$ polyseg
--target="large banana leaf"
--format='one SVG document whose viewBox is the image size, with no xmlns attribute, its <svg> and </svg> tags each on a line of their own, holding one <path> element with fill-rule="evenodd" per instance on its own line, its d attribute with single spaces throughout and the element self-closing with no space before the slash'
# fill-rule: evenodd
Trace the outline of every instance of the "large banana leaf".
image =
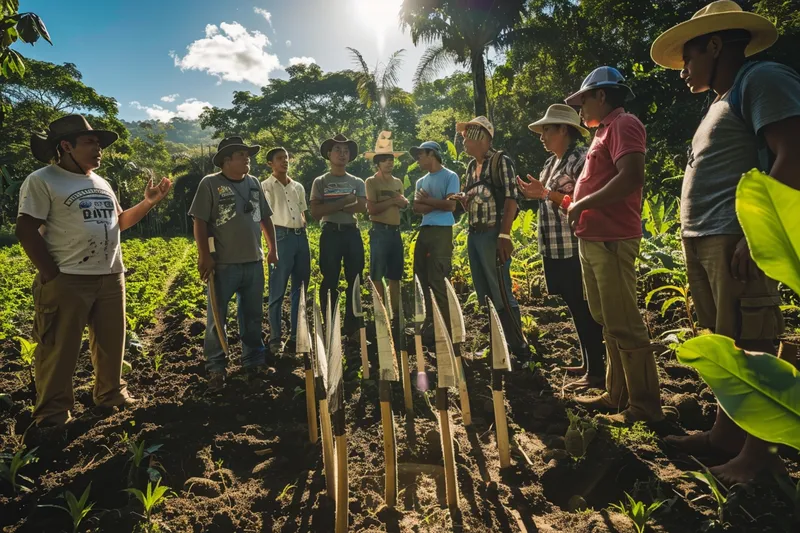
<svg viewBox="0 0 800 533">
<path fill-rule="evenodd" d="M 756 170 L 752 170 L 743 176 L 737 188 L 736 201 L 737 214 L 746 236 L 753 257 L 756 263 L 768 276 L 785 284 L 800 295 L 800 192 Z"/>
<path fill-rule="evenodd" d="M 747 353 L 736 347 L 732 339 L 718 335 L 705 335 L 687 341 L 678 349 L 677 356 L 681 363 L 694 367 L 713 391 L 722 408 L 734 422 L 747 432 L 768 442 L 785 444 L 800 450 L 800 373 L 789 363 L 769 354 L 751 352 Z"/>
</svg>

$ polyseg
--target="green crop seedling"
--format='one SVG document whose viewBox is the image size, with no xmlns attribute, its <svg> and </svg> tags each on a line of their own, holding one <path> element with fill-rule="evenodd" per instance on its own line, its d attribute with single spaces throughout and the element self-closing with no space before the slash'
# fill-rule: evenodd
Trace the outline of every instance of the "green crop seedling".
<svg viewBox="0 0 800 533">
<path fill-rule="evenodd" d="M 62 510 L 69 514 L 72 520 L 73 528 L 73 533 L 77 533 L 80 524 L 83 520 L 91 511 L 96 502 L 88 502 L 89 495 L 91 490 L 91 481 L 78 500 L 71 491 L 66 491 L 63 496 L 66 502 L 67 506 L 59 505 L 41 505 L 38 507 L 51 507 Z"/>
<path fill-rule="evenodd" d="M 564 438 L 566 451 L 576 460 L 582 459 L 585 455 L 591 442 L 595 438 L 597 430 L 595 422 L 583 419 L 571 410 L 567 410 L 567 414 L 569 419 L 569 425 Z"/>
<path fill-rule="evenodd" d="M 33 484 L 33 480 L 20 474 L 19 471 L 24 467 L 30 464 L 37 462 L 39 458 L 34 454 L 38 448 L 34 448 L 26 453 L 24 445 L 14 455 L 6 454 L 0 455 L 1 462 L 0 463 L 0 479 L 4 479 L 11 484 L 13 490 L 16 494 L 19 490 L 30 491 L 30 489 L 20 484 L 18 478 Z"/>
<path fill-rule="evenodd" d="M 627 516 L 632 521 L 637 533 L 644 533 L 651 515 L 663 505 L 664 501 L 656 501 L 648 505 L 636 500 L 627 492 L 625 492 L 627 503 L 620 500 L 619 504 L 610 504 L 611 508 Z"/>
<path fill-rule="evenodd" d="M 160 505 L 173 496 L 170 487 L 160 485 L 160 479 L 153 487 L 152 482 L 148 482 L 146 493 L 136 488 L 129 488 L 124 491 L 131 494 L 143 504 L 144 516 L 147 522 L 150 523 L 153 510 Z"/>
</svg>

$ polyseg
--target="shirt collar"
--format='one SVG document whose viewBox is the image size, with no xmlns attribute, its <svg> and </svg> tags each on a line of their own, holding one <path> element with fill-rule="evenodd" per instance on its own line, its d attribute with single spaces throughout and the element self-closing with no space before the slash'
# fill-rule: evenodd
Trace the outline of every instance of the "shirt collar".
<svg viewBox="0 0 800 533">
<path fill-rule="evenodd" d="M 625 113 L 625 109 L 623 107 L 619 107 L 614 110 L 605 117 L 601 122 L 600 127 L 608 126 L 617 118 L 622 114 Z"/>
</svg>

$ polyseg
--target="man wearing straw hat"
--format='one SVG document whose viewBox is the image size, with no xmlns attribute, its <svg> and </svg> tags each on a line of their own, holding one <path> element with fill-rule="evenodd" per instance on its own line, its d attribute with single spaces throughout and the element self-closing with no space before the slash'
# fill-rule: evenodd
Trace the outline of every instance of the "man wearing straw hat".
<svg viewBox="0 0 800 533">
<path fill-rule="evenodd" d="M 543 265 L 548 292 L 562 297 L 570 310 L 580 342 L 582 365 L 575 367 L 566 367 L 567 372 L 583 376 L 568 386 L 574 389 L 593 387 L 603 383 L 605 371 L 602 327 L 593 319 L 584 294 L 580 259 L 578 255 L 578 240 L 568 223 L 567 210 L 576 182 L 585 164 L 587 148 L 576 143 L 589 137 L 589 132 L 581 126 L 579 114 L 571 107 L 564 104 L 553 104 L 548 109 L 544 117 L 528 126 L 530 130 L 539 134 L 545 149 L 553 154 L 546 162 L 538 181 L 529 175 L 527 182 L 517 178 L 520 189 L 526 197 L 540 201 L 537 232 L 539 248 L 543 258 Z"/>
<path fill-rule="evenodd" d="M 530 356 L 529 347 L 522 333 L 520 309 L 511 289 L 510 267 L 513 244 L 510 234 L 512 225 L 518 210 L 517 201 L 518 193 L 513 162 L 508 156 L 492 147 L 494 127 L 486 117 L 480 116 L 467 122 L 457 123 L 456 130 L 463 136 L 465 150 L 473 159 L 468 163 L 463 201 L 469 218 L 468 253 L 471 273 L 480 304 L 485 307 L 486 296 L 490 297 L 500 317 L 511 352 L 524 359 Z"/>
<path fill-rule="evenodd" d="M 767 278 L 754 263 L 735 212 L 736 189 L 742 174 L 756 167 L 789 186 L 800 189 L 800 77 L 791 68 L 772 62 L 747 62 L 747 58 L 771 46 L 778 38 L 777 28 L 764 17 L 744 11 L 733 1 L 716 1 L 700 10 L 689 20 L 666 31 L 653 44 L 650 55 L 657 64 L 678 71 L 692 93 L 712 91 L 715 96 L 695 133 L 683 182 L 681 202 L 681 227 L 689 283 L 700 326 L 734 339 L 742 349 L 774 353 L 776 341 L 783 327 L 777 283 Z M 768 452 L 768 444 L 745 433 L 718 406 L 716 422 L 711 430 L 684 437 L 668 437 L 667 441 L 692 454 L 733 459 L 711 470 L 728 484 L 750 481 L 776 458 Z"/>
<path fill-rule="evenodd" d="M 280 260 L 269 274 L 269 296 L 268 311 L 270 327 L 269 349 L 274 356 L 283 351 L 281 314 L 287 286 L 291 278 L 290 336 L 284 352 L 295 353 L 297 324 L 301 285 L 308 287 L 310 276 L 310 251 L 306 229 L 306 216 L 307 206 L 304 185 L 288 176 L 289 154 L 285 148 L 278 147 L 267 151 L 267 162 L 272 170 L 272 175 L 261 183 L 262 189 L 273 212 L 272 220 L 275 226 L 276 244 Z"/>
<path fill-rule="evenodd" d="M 355 333 L 358 327 L 351 300 L 353 286 L 357 275 L 362 274 L 364 267 L 364 248 L 357 222 L 356 214 L 365 212 L 366 200 L 365 181 L 346 172 L 346 166 L 358 156 L 358 147 L 356 142 L 348 139 L 341 133 L 322 142 L 319 153 L 329 162 L 330 171 L 313 181 L 310 197 L 310 214 L 322 223 L 319 246 L 319 264 L 322 277 L 320 302 L 324 310 L 327 305 L 328 298 L 333 298 L 331 308 L 338 299 L 339 281 L 343 263 L 347 286 L 345 320 L 343 326 L 343 333 L 348 336 Z"/>
<path fill-rule="evenodd" d="M 31 134 L 31 151 L 35 158 L 48 165 L 30 174 L 21 186 L 16 232 L 22 247 L 38 271 L 33 283 L 34 317 L 32 336 L 37 343 L 34 368 L 36 395 L 33 417 L 43 439 L 44 432 L 57 431 L 70 421 L 74 400 L 72 379 L 81 349 L 83 332 L 88 324 L 91 356 L 95 374 L 93 399 L 103 412 L 134 403 L 121 376 L 126 331 L 124 269 L 120 244 L 120 233 L 136 224 L 169 193 L 171 182 L 165 177 L 155 187 L 151 178 L 147 185 L 143 201 L 124 212 L 108 182 L 93 172 L 100 166 L 103 150 L 116 141 L 118 136 L 116 132 L 93 129 L 82 115 L 69 115 L 52 122 L 45 134 Z"/>
<path fill-rule="evenodd" d="M 265 282 L 261 236 L 263 231 L 269 250 L 267 260 L 270 264 L 277 263 L 278 259 L 271 209 L 256 178 L 250 175 L 250 159 L 261 150 L 259 145 L 246 145 L 240 135 L 222 139 L 211 162 L 222 171 L 203 177 L 188 213 L 194 218 L 194 235 L 198 250 L 198 267 L 201 278 L 209 282 L 209 293 L 204 351 L 208 376 L 208 392 L 219 392 L 225 386 L 227 358 L 220 338 L 227 333 L 218 331 L 214 319 L 215 314 L 225 329 L 229 299 L 237 295 L 239 330 L 242 346 L 241 361 L 246 379 L 256 386 L 261 380 L 266 364 L 266 350 L 262 337 L 262 302 Z M 212 282 L 216 291 L 218 309 L 214 309 L 210 291 Z M 214 249 L 210 248 L 208 237 L 212 238 Z"/>
<path fill-rule="evenodd" d="M 612 420 L 627 423 L 638 421 L 658 422 L 665 418 L 660 401 L 658 372 L 649 333 L 639 312 L 635 264 L 642 236 L 641 212 L 646 142 L 645 128 L 639 119 L 625 111 L 624 104 L 633 94 L 619 70 L 604 65 L 592 71 L 584 80 L 579 91 L 566 99 L 567 105 L 579 107 L 584 124 L 597 130 L 588 152 L 586 163 L 576 185 L 574 202 L 569 206 L 568 217 L 579 240 L 579 253 L 588 305 L 595 320 L 603 326 L 607 354 L 605 390 L 601 395 L 580 397 L 575 400 L 591 409 L 621 412 L 611 416 Z"/>
<path fill-rule="evenodd" d="M 399 299 L 399 283 L 403 276 L 404 254 L 402 238 L 400 232 L 400 210 L 406 208 L 409 202 L 405 197 L 403 181 L 392 175 L 395 159 L 406 153 L 394 151 L 390 131 L 384 131 L 379 134 L 374 151 L 365 153 L 364 157 L 373 162 L 377 169 L 376 174 L 365 181 L 368 214 L 372 224 L 370 231 L 370 277 L 375 283 L 375 288 L 384 300 L 382 279 L 387 278 L 390 291 L 390 300 L 396 316 Z"/>
</svg>

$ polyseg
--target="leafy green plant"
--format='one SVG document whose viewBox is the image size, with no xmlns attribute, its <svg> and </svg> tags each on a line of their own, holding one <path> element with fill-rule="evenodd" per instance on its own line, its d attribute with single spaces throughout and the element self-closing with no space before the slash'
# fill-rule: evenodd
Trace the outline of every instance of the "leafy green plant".
<svg viewBox="0 0 800 533">
<path fill-rule="evenodd" d="M 611 504 L 610 507 L 619 512 L 625 515 L 632 521 L 637 533 L 644 533 L 651 515 L 663 505 L 664 501 L 656 501 L 647 506 L 643 502 L 635 500 L 631 495 L 625 492 L 627 503 L 620 500 L 619 504 Z"/>
<path fill-rule="evenodd" d="M 662 302 L 660 311 L 662 318 L 670 308 L 676 304 L 680 305 L 691 330 L 694 336 L 698 335 L 692 312 L 692 303 L 689 286 L 687 273 L 685 269 L 672 269 L 663 267 L 651 270 L 645 274 L 644 278 L 651 278 L 656 276 L 665 277 L 669 280 L 648 292 L 645 298 L 645 306 L 649 306 L 654 296 L 661 293 L 668 293 L 669 297 Z"/>
<path fill-rule="evenodd" d="M 153 364 L 155 372 L 158 373 L 162 364 L 163 358 L 163 353 L 159 352 L 153 356 Z"/>
<path fill-rule="evenodd" d="M 153 463 L 152 456 L 164 445 L 160 444 L 156 444 L 146 447 L 144 440 L 138 442 L 129 440 L 126 442 L 129 454 L 128 463 L 130 463 L 128 471 L 128 478 L 129 486 L 135 486 L 137 483 L 141 474 L 141 469 L 144 459 L 151 458 L 149 463 Z M 151 479 L 161 477 L 157 470 L 148 467 L 148 471 Z"/>
<path fill-rule="evenodd" d="M 710 494 L 704 494 L 693 499 L 692 501 L 696 501 L 703 498 L 712 497 L 717 506 L 717 518 L 720 524 L 724 524 L 725 512 L 728 502 L 728 498 L 720 490 L 713 475 L 707 471 L 693 471 L 687 473 L 686 477 L 694 479 L 699 481 L 706 485 L 710 490 Z"/>
<path fill-rule="evenodd" d="M 33 366 L 34 362 L 34 354 L 38 343 L 29 340 L 18 336 L 13 338 L 19 343 L 20 358 L 24 364 L 28 367 Z"/>
<path fill-rule="evenodd" d="M 569 419 L 569 426 L 564 437 L 566 450 L 574 460 L 582 459 L 585 455 L 589 445 L 596 435 L 597 430 L 595 422 L 590 420 L 586 420 L 577 415 L 571 410 L 567 410 L 567 414 Z"/>
<path fill-rule="evenodd" d="M 72 520 L 73 528 L 73 533 L 77 533 L 79 526 L 82 521 L 91 511 L 96 502 L 88 502 L 91 486 L 91 481 L 78 500 L 71 491 L 66 491 L 63 496 L 66 502 L 67 506 L 59 505 L 39 505 L 39 507 L 50 507 L 62 510 L 69 514 Z"/>
<path fill-rule="evenodd" d="M 20 484 L 18 478 L 33 484 L 33 480 L 20 474 L 19 471 L 24 467 L 30 464 L 37 462 L 39 458 L 34 454 L 38 448 L 37 446 L 26 453 L 24 446 L 17 450 L 16 454 L 0 454 L 0 459 L 3 459 L 0 463 L 0 479 L 4 479 L 11 484 L 13 490 L 16 494 L 19 490 L 30 491 L 30 489 Z"/>
<path fill-rule="evenodd" d="M 612 440 L 620 445 L 655 445 L 657 439 L 656 434 L 648 429 L 645 422 L 639 421 L 629 427 L 625 426 L 608 426 L 609 434 Z"/>
<path fill-rule="evenodd" d="M 157 480 L 155 487 L 149 481 L 145 492 L 135 488 L 129 488 L 124 491 L 131 494 L 142 503 L 146 520 L 150 522 L 152 513 L 154 509 L 175 495 L 170 492 L 170 487 L 160 485 L 161 480 Z"/>
<path fill-rule="evenodd" d="M 651 236 L 657 236 L 669 233 L 675 226 L 679 224 L 678 211 L 678 202 L 677 198 L 668 198 L 663 195 L 653 195 L 646 198 L 643 203 L 642 214 L 642 219 L 645 231 Z"/>
<path fill-rule="evenodd" d="M 282 501 L 287 500 L 291 497 L 290 491 L 296 488 L 296 485 L 291 484 L 287 484 L 276 498 L 278 501 Z"/>
<path fill-rule="evenodd" d="M 800 450 L 800 373 L 793 365 L 769 354 L 759 353 L 747 353 L 737 347 L 732 339 L 718 335 L 704 335 L 685 342 L 677 351 L 678 362 L 695 368 L 713 391 L 721 407 L 734 422 L 747 432 L 768 442 L 785 444 Z"/>
</svg>

